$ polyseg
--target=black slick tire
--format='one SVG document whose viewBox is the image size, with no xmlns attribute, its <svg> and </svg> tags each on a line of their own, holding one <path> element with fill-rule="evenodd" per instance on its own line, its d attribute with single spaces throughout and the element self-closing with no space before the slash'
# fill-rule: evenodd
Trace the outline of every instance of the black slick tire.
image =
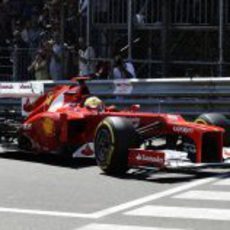
<svg viewBox="0 0 230 230">
<path fill-rule="evenodd" d="M 97 163 L 100 168 L 107 174 L 113 175 L 117 175 L 124 174 L 128 169 L 128 149 L 131 148 L 138 147 L 137 135 L 133 126 L 129 119 L 122 117 L 107 117 L 98 125 L 95 136 L 95 154 Z"/>
<path fill-rule="evenodd" d="M 224 146 L 230 146 L 230 122 L 223 114 L 217 113 L 203 113 L 205 114 L 201 114 L 195 121 L 197 123 L 208 125 L 212 125 L 221 127 L 225 129 L 224 138 Z"/>
</svg>

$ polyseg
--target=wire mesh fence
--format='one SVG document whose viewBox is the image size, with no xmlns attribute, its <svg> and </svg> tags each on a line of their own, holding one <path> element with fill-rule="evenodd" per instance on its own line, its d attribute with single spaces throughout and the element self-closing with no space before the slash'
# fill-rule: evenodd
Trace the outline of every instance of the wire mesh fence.
<svg viewBox="0 0 230 230">
<path fill-rule="evenodd" d="M 95 64 L 99 65 L 105 61 L 112 68 L 113 59 L 116 54 L 122 55 L 124 59 L 130 58 L 134 64 L 139 78 L 147 78 L 181 76 L 230 76 L 230 56 L 228 51 L 230 48 L 229 36 L 230 30 L 230 0 L 121 0 L 88 0 L 87 12 L 77 17 L 72 22 L 71 27 L 66 28 L 67 23 L 69 26 L 68 1 L 62 1 L 65 2 L 65 9 L 60 16 L 63 22 L 64 30 L 60 29 L 63 44 L 72 41 L 76 41 L 78 36 L 86 35 L 85 40 L 94 47 L 96 55 Z M 31 50 L 27 49 L 16 49 L 12 48 L 0 48 L 0 80 L 24 80 L 33 79 L 34 75 L 28 72 L 27 68 L 34 58 Z M 77 53 L 77 49 L 74 53 L 67 48 L 63 57 L 64 74 L 63 79 L 77 74 L 78 68 L 76 59 Z M 70 34 L 74 37 L 70 39 Z M 110 74 L 106 77 L 110 78 Z"/>
</svg>

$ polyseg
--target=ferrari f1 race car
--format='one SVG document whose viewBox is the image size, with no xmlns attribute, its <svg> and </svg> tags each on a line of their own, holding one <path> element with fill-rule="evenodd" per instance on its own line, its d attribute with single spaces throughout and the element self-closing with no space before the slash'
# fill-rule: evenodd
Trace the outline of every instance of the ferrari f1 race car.
<svg viewBox="0 0 230 230">
<path fill-rule="evenodd" d="M 183 167 L 226 164 L 224 161 L 227 157 L 223 153 L 223 141 L 224 129 L 218 126 L 208 125 L 205 119 L 201 119 L 197 122 L 188 122 L 181 115 L 143 112 L 139 111 L 140 105 L 133 105 L 127 109 L 119 110 L 114 106 L 107 106 L 97 97 L 91 95 L 83 78 L 77 79 L 78 84 L 70 85 L 60 85 L 53 88 L 48 91 L 33 102 L 27 101 L 23 108 L 30 114 L 20 126 L 17 133 L 17 140 L 19 148 L 24 151 L 40 154 L 44 154 L 49 153 L 70 155 L 73 157 L 95 157 L 98 164 L 103 171 L 108 174 L 118 174 L 125 173 L 129 168 L 138 167 L 151 167 L 161 169 L 173 167 Z"/>
</svg>

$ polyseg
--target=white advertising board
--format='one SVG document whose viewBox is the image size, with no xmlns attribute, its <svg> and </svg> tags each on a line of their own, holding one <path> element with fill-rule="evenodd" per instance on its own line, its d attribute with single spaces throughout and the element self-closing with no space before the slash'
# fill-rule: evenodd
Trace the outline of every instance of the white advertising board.
<svg viewBox="0 0 230 230">
<path fill-rule="evenodd" d="M 0 97 L 12 97 L 16 98 L 25 97 L 37 96 L 43 94 L 44 92 L 44 84 L 41 82 L 3 82 L 1 83 L 0 84 Z"/>
<path fill-rule="evenodd" d="M 124 79 L 120 79 L 118 80 L 114 80 L 114 90 L 113 94 L 120 95 L 126 95 L 131 94 L 133 90 L 133 86 L 131 82 L 128 80 Z"/>
</svg>

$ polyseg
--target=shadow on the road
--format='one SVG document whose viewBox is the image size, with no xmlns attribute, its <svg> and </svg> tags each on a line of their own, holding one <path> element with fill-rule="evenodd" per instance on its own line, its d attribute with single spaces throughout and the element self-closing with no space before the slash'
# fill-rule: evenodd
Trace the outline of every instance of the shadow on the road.
<svg viewBox="0 0 230 230">
<path fill-rule="evenodd" d="M 163 171 L 159 171 L 147 169 L 130 169 L 126 174 L 113 176 L 111 175 L 107 175 L 101 172 L 101 175 L 106 176 L 115 177 L 124 180 L 142 180 L 142 181 L 158 183 L 163 184 L 171 184 L 187 182 L 207 177 L 216 176 L 223 174 L 223 171 L 213 170 L 214 169 L 196 170 L 183 170 Z M 72 159 L 74 158 L 59 155 L 45 154 L 35 155 L 30 153 L 26 153 L 17 151 L 11 151 L 7 152 L 0 153 L 0 158 L 12 160 L 22 161 L 34 163 L 38 163 L 60 167 L 70 168 L 74 169 L 78 169 L 97 165 L 95 159 L 85 158 L 78 158 Z M 229 169 L 228 172 L 230 173 Z"/>
<path fill-rule="evenodd" d="M 73 159 L 74 158 L 59 155 L 45 154 L 35 155 L 28 153 L 21 152 L 15 151 L 10 151 L 12 152 L 8 152 L 0 153 L 0 158 L 22 161 L 39 163 L 44 164 L 61 167 L 71 168 L 76 169 L 80 168 L 93 166 L 97 164 L 96 163 L 94 159 L 87 158 L 83 158 Z"/>
<path fill-rule="evenodd" d="M 142 169 L 140 170 L 134 170 L 125 174 L 126 175 L 121 175 L 111 176 L 114 177 L 119 178 L 125 180 L 139 180 L 163 184 L 173 184 L 186 182 L 193 181 L 197 179 L 200 179 L 208 177 L 214 177 L 224 173 L 223 172 L 213 171 L 213 169 L 197 170 L 186 170 L 180 171 L 182 170 L 175 171 L 177 170 L 169 171 L 162 171 L 146 170 Z M 101 174 L 105 175 L 104 173 Z M 110 176 L 112 175 L 107 175 Z"/>
<path fill-rule="evenodd" d="M 197 170 L 193 169 L 189 170 L 174 170 L 162 171 L 147 169 L 131 169 L 125 174 L 113 176 L 102 173 L 100 175 L 113 177 L 118 178 L 124 180 L 140 180 L 148 182 L 152 182 L 164 184 L 168 184 L 181 183 L 203 178 L 207 177 L 216 176 L 223 174 L 223 171 L 213 170 L 213 168 L 207 169 Z M 36 155 L 29 153 L 21 152 L 14 149 L 8 149 L 8 151 L 0 152 L 0 158 L 12 160 L 22 161 L 34 163 L 38 163 L 60 167 L 70 168 L 74 169 L 78 169 L 92 166 L 96 166 L 96 162 L 95 159 L 89 158 L 77 158 L 73 159 L 73 158 L 61 155 L 43 154 Z M 230 174 L 230 170 L 228 169 L 228 173 Z"/>
</svg>

